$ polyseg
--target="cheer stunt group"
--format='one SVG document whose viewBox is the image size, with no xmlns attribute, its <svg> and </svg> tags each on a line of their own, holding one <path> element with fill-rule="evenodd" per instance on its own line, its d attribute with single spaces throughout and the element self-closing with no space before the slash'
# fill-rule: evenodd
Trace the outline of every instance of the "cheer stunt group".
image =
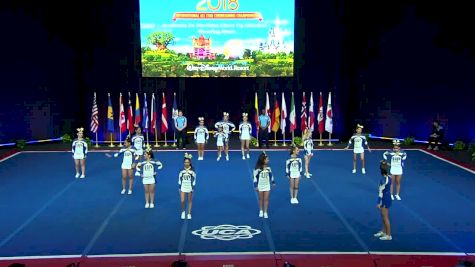
<svg viewBox="0 0 475 267">
<path fill-rule="evenodd" d="M 116 154 L 106 154 L 107 157 L 117 157 L 122 154 L 122 189 L 121 194 L 132 194 L 134 175 L 140 177 L 144 186 L 145 196 L 145 209 L 154 208 L 155 188 L 157 170 L 161 170 L 163 166 L 160 161 L 154 159 L 154 155 L 151 147 L 145 144 L 145 140 L 140 127 L 136 126 L 134 135 L 127 137 L 122 148 Z M 380 211 L 383 223 L 382 229 L 373 236 L 383 240 L 392 240 L 389 216 L 389 209 L 393 200 L 401 200 L 400 194 L 401 182 L 403 171 L 403 162 L 408 155 L 400 149 L 400 144 L 398 140 L 393 140 L 394 150 L 384 152 L 380 165 L 381 178 L 379 183 L 377 207 Z M 305 169 L 304 176 L 309 179 L 312 175 L 309 171 L 310 160 L 313 156 L 313 146 L 312 133 L 309 128 L 303 132 L 304 164 L 299 156 L 299 147 L 293 144 L 290 150 L 290 158 L 286 160 L 285 169 L 286 176 L 289 180 L 290 204 L 298 204 L 299 181 L 303 170 L 303 164 Z M 269 155 L 263 152 L 258 157 L 253 174 L 254 187 L 259 196 L 259 217 L 268 218 L 269 194 L 275 182 L 269 162 Z M 191 154 L 184 153 L 183 169 L 178 173 L 178 183 L 181 207 L 181 219 L 191 219 L 193 191 L 196 185 L 196 173 L 193 167 Z M 225 112 L 222 120 L 214 125 L 217 130 L 214 135 L 218 149 L 217 161 L 221 160 L 222 151 L 229 162 L 229 135 L 236 127 L 229 119 L 229 114 Z M 87 144 L 83 138 L 84 128 L 78 128 L 77 136 L 72 145 L 72 151 L 76 169 L 76 178 L 85 178 L 85 163 L 88 150 Z M 366 137 L 362 133 L 363 126 L 358 124 L 355 133 L 349 140 L 347 150 L 352 144 L 354 153 L 352 173 L 356 173 L 356 169 L 358 154 L 362 163 L 362 173 L 366 174 L 364 153 L 365 148 L 370 151 Z M 248 113 L 243 113 L 241 122 L 238 127 L 241 144 L 242 160 L 250 159 L 249 148 L 251 137 L 252 127 L 248 120 Z M 204 117 L 198 117 L 199 124 L 194 130 L 194 139 L 198 149 L 198 161 L 204 160 L 205 145 L 209 138 L 209 132 L 204 123 Z M 394 184 L 396 184 L 396 194 L 394 194 Z M 188 203 L 186 212 L 185 210 L 186 202 Z M 129 183 L 127 189 L 127 178 Z"/>
</svg>

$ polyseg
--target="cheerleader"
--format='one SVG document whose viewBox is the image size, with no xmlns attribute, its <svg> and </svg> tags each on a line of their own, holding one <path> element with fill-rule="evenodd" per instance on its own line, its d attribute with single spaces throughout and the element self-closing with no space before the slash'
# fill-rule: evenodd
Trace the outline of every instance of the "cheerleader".
<svg viewBox="0 0 475 267">
<path fill-rule="evenodd" d="M 134 125 L 135 129 L 135 133 L 131 140 L 132 143 L 134 148 L 135 148 L 135 153 L 136 159 L 137 161 L 141 161 L 144 153 L 143 149 L 145 146 L 144 137 L 141 132 L 141 127 L 138 125 Z"/>
<path fill-rule="evenodd" d="M 311 130 L 308 128 L 307 127 L 304 133 L 304 143 L 305 157 L 304 155 L 305 163 L 305 176 L 306 178 L 310 178 L 312 175 L 313 174 L 309 173 L 309 167 L 310 161 L 313 156 L 313 152 L 312 151 L 314 147 L 313 145 L 312 134 Z"/>
<path fill-rule="evenodd" d="M 259 208 L 260 206 L 259 217 L 268 218 L 268 208 L 271 185 L 274 186 L 275 184 L 271 169 L 268 165 L 269 165 L 269 160 L 268 156 L 263 152 L 259 157 L 254 170 L 253 175 L 253 180 L 255 189 L 258 193 L 259 197 Z"/>
<path fill-rule="evenodd" d="M 356 173 L 356 164 L 357 156 L 359 153 L 362 163 L 362 173 L 365 174 L 365 166 L 364 149 L 363 142 L 367 147 L 368 151 L 371 152 L 371 149 L 370 149 L 367 141 L 365 136 L 361 134 L 362 132 L 363 126 L 359 124 L 357 124 L 356 132 L 350 139 L 348 145 L 345 149 L 349 149 L 350 145 L 354 142 L 354 147 L 353 168 L 352 173 Z"/>
<path fill-rule="evenodd" d="M 403 151 L 400 150 L 400 140 L 393 140 L 393 144 L 394 146 L 393 151 L 387 151 L 383 154 L 383 158 L 387 161 L 390 156 L 390 173 L 393 178 L 396 185 L 396 195 L 393 195 L 393 184 L 391 184 L 391 199 L 394 200 L 394 198 L 401 200 L 400 196 L 400 192 L 401 180 L 403 172 L 403 161 L 407 158 L 407 154 Z"/>
<path fill-rule="evenodd" d="M 221 157 L 221 154 L 224 148 L 224 145 L 228 136 L 224 131 L 222 126 L 219 126 L 217 132 L 215 132 L 214 136 L 217 140 L 217 152 L 218 154 L 217 161 L 219 161 Z M 228 153 L 229 152 L 225 152 L 226 156 L 226 160 L 229 160 Z"/>
<path fill-rule="evenodd" d="M 75 164 L 76 173 L 75 178 L 85 178 L 85 161 L 88 151 L 88 149 L 87 144 L 83 138 L 83 136 L 84 128 L 78 128 L 77 131 L 77 139 L 74 140 L 72 144 L 72 149 L 73 157 Z M 80 176 L 80 169 L 82 173 Z"/>
<path fill-rule="evenodd" d="M 223 114 L 223 120 L 215 124 L 215 128 L 218 129 L 220 125 L 221 126 L 223 127 L 223 130 L 227 137 L 224 141 L 224 149 L 226 156 L 226 160 L 229 160 L 229 156 L 228 152 L 229 148 L 229 137 L 232 132 L 233 131 L 234 131 L 236 127 L 235 126 L 232 122 L 229 121 L 229 113 L 225 112 Z"/>
<path fill-rule="evenodd" d="M 207 142 L 209 138 L 209 134 L 208 130 L 204 124 L 204 117 L 200 117 L 198 118 L 199 122 L 199 126 L 196 127 L 194 133 L 194 138 L 196 145 L 197 143 L 198 151 L 198 159 L 199 161 L 204 159 L 204 151 L 205 145 Z"/>
<path fill-rule="evenodd" d="M 240 123 L 239 128 L 239 132 L 241 143 L 242 158 L 243 160 L 248 159 L 250 158 L 249 149 L 249 145 L 251 137 L 252 127 L 252 126 L 248 121 L 248 113 L 242 113 L 243 121 Z M 245 149 L 247 152 L 246 158 L 245 155 Z"/>
<path fill-rule="evenodd" d="M 392 201 L 391 196 L 390 189 L 392 182 L 392 180 L 388 173 L 389 164 L 384 160 L 380 162 L 380 169 L 382 177 L 379 184 L 379 188 L 378 201 L 377 207 L 380 211 L 383 224 L 382 230 L 373 235 L 376 237 L 379 237 L 380 240 L 392 240 L 391 231 L 391 227 L 389 217 L 389 208 L 391 207 Z"/>
<path fill-rule="evenodd" d="M 188 213 L 186 217 L 188 219 L 192 218 L 191 214 L 192 208 L 192 197 L 194 188 L 196 184 L 196 174 L 193 167 L 191 162 L 192 156 L 191 154 L 185 153 L 184 160 L 184 169 L 180 171 L 178 181 L 180 197 L 181 209 L 181 219 L 185 219 L 185 198 L 188 193 Z"/>
<path fill-rule="evenodd" d="M 155 189 L 155 185 L 156 181 L 155 179 L 156 173 L 154 164 L 160 170 L 163 166 L 160 161 L 153 161 L 154 157 L 153 152 L 149 145 L 145 151 L 145 160 L 137 164 L 136 168 L 137 172 L 141 173 L 142 181 L 144 186 L 145 196 L 145 208 L 154 208 Z"/>
<path fill-rule="evenodd" d="M 120 155 L 118 154 L 123 154 L 123 158 L 121 167 L 122 173 L 121 171 L 122 181 L 122 189 L 121 194 L 125 194 L 126 190 L 127 176 L 129 179 L 129 184 L 128 195 L 132 194 L 133 180 L 133 168 L 132 166 L 134 162 L 135 153 L 135 149 L 131 147 L 131 140 L 129 135 L 124 141 L 124 147 L 120 149 L 120 151 L 114 154 L 115 159 L 116 158 Z M 106 156 L 111 157 L 108 153 Z"/>
<path fill-rule="evenodd" d="M 302 170 L 302 162 L 301 158 L 298 158 L 299 149 L 296 145 L 292 144 L 292 149 L 291 147 L 290 153 L 291 157 L 286 162 L 286 175 L 289 180 L 290 184 L 290 198 L 291 196 L 290 203 L 293 204 L 298 204 L 299 202 L 297 198 L 299 186 L 299 182 Z"/>
</svg>

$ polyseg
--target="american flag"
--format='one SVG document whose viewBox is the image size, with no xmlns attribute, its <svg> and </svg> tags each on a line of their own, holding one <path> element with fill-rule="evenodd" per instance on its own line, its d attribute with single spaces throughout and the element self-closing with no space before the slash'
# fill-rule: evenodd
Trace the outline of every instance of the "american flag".
<svg viewBox="0 0 475 267">
<path fill-rule="evenodd" d="M 91 132 L 96 133 L 97 133 L 98 128 L 99 124 L 98 119 L 98 110 L 96 98 L 96 93 L 95 91 L 94 96 L 92 110 L 91 118 L 91 122 L 90 126 L 91 128 Z"/>
</svg>

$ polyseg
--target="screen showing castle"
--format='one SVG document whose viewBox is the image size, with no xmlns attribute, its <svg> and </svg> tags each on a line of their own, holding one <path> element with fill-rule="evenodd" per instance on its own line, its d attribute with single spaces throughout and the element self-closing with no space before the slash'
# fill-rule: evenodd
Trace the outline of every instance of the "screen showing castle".
<svg viewBox="0 0 475 267">
<path fill-rule="evenodd" d="M 184 1 L 146 0 L 140 0 L 140 25 L 142 76 L 148 77 L 293 77 L 294 45 L 294 1 L 288 0 L 276 0 L 272 1 L 256 0 L 188 0 Z"/>
</svg>

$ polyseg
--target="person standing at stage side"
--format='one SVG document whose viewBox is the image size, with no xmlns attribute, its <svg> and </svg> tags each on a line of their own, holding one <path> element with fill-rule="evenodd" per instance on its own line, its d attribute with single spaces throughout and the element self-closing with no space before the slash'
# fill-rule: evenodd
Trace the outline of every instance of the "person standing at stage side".
<svg viewBox="0 0 475 267">
<path fill-rule="evenodd" d="M 393 151 L 387 151 L 383 154 L 383 158 L 387 161 L 389 156 L 390 160 L 390 173 L 395 182 L 391 184 L 391 199 L 394 200 L 394 199 L 401 200 L 400 196 L 400 192 L 401 182 L 403 171 L 403 161 L 407 158 L 407 154 L 403 151 L 401 151 L 400 146 L 400 141 L 396 139 L 392 141 L 394 146 Z M 393 194 L 394 190 L 394 183 L 396 184 L 396 195 Z"/>
<path fill-rule="evenodd" d="M 429 139 L 429 145 L 427 149 L 431 150 L 431 149 L 435 150 L 439 150 L 439 144 L 441 143 L 443 136 L 443 128 L 440 124 L 439 121 L 435 120 L 433 123 L 433 127 L 432 132 Z"/>
<path fill-rule="evenodd" d="M 309 169 L 310 161 L 313 156 L 313 152 L 314 146 L 312 138 L 312 133 L 310 129 L 309 128 L 305 128 L 307 129 L 304 132 L 304 136 L 303 136 L 305 155 L 304 157 L 305 161 L 305 176 L 306 178 L 310 178 L 312 175 L 309 171 Z"/>
<path fill-rule="evenodd" d="M 192 156 L 191 154 L 185 153 L 184 160 L 184 168 L 180 172 L 178 181 L 180 197 L 181 211 L 181 219 L 185 219 L 185 202 L 186 196 L 188 201 L 188 212 L 186 216 L 187 220 L 192 218 L 191 214 L 192 208 L 192 199 L 194 188 L 196 184 L 196 174 L 191 162 Z"/>
<path fill-rule="evenodd" d="M 144 150 L 145 144 L 145 140 L 143 135 L 141 131 L 141 127 L 138 125 L 134 125 L 135 134 L 132 136 L 131 141 L 135 150 L 135 153 L 136 159 L 138 162 L 142 161 L 143 157 Z M 133 163 L 132 168 L 135 168 L 135 164 L 134 165 Z"/>
<path fill-rule="evenodd" d="M 125 194 L 126 191 L 127 177 L 129 178 L 129 184 L 128 195 L 132 194 L 133 182 L 134 177 L 133 174 L 133 168 L 135 158 L 135 154 L 136 150 L 131 146 L 131 140 L 129 135 L 124 141 L 124 147 L 119 150 L 119 152 L 114 154 L 114 157 L 117 158 L 121 154 L 123 154 L 123 158 L 121 166 L 122 188 L 121 194 Z M 111 157 L 107 153 L 106 156 Z"/>
<path fill-rule="evenodd" d="M 365 165 L 364 148 L 363 144 L 367 146 L 368 151 L 371 152 L 366 138 L 362 133 L 363 126 L 357 123 L 356 132 L 350 139 L 348 145 L 345 149 L 349 149 L 350 145 L 354 142 L 354 147 L 353 168 L 352 173 L 356 173 L 356 165 L 357 155 L 361 155 L 360 156 L 362 163 L 362 173 L 364 174 L 366 173 L 365 169 Z"/>
<path fill-rule="evenodd" d="M 178 115 L 175 119 L 175 126 L 177 139 L 178 145 L 178 149 L 185 149 L 186 147 L 186 137 L 187 119 L 183 114 L 182 110 L 178 110 Z"/>
<path fill-rule="evenodd" d="M 249 150 L 250 139 L 251 139 L 252 126 L 248 121 L 248 113 L 242 113 L 243 121 L 240 123 L 239 128 L 239 132 L 240 136 L 241 144 L 242 159 L 245 160 L 246 158 L 245 153 L 245 149 L 247 152 L 247 159 L 251 158 L 250 157 Z"/>
<path fill-rule="evenodd" d="M 200 117 L 198 118 L 199 122 L 199 126 L 196 127 L 194 133 L 194 139 L 198 149 L 198 159 L 199 161 L 204 159 L 204 153 L 205 145 L 208 141 L 209 137 L 209 133 L 208 130 L 204 124 L 204 117 Z"/>
<path fill-rule="evenodd" d="M 384 160 L 380 162 L 380 170 L 382 177 L 379 183 L 378 202 L 377 207 L 380 211 L 383 223 L 382 230 L 373 235 L 381 240 L 386 240 L 384 241 L 392 240 L 390 219 L 389 218 L 389 208 L 391 207 L 392 203 L 391 195 L 390 190 L 392 182 L 392 178 L 388 175 L 389 164 Z"/>
<path fill-rule="evenodd" d="M 219 126 L 218 129 L 219 130 L 215 132 L 214 137 L 216 138 L 217 142 L 217 152 L 218 154 L 217 161 L 219 161 L 221 157 L 221 154 L 224 149 L 225 140 L 229 137 L 228 136 L 224 131 L 222 126 Z M 226 152 L 226 159 L 229 160 L 228 154 Z"/>
<path fill-rule="evenodd" d="M 260 210 L 259 213 L 259 217 L 268 218 L 268 212 L 269 198 L 271 187 L 275 185 L 274 178 L 270 167 L 269 166 L 269 159 L 267 154 L 263 153 L 259 156 L 255 168 L 253 172 L 253 180 L 255 189 L 258 193 L 259 199 L 259 206 Z"/>
<path fill-rule="evenodd" d="M 85 162 L 87 155 L 88 151 L 88 147 L 87 144 L 83 138 L 84 133 L 84 128 L 78 128 L 77 131 L 77 139 L 74 140 L 72 144 L 72 149 L 73 157 L 75 164 L 76 173 L 75 178 L 85 178 Z M 82 173 L 80 176 L 80 169 Z"/>
<path fill-rule="evenodd" d="M 293 143 L 290 151 L 290 155 L 291 155 L 290 159 L 286 160 L 286 175 L 289 180 L 290 188 L 290 204 L 298 204 L 299 202 L 297 198 L 299 186 L 299 181 L 301 176 L 302 168 L 302 162 L 301 158 L 298 158 L 299 148 Z"/>
<path fill-rule="evenodd" d="M 159 171 L 163 166 L 160 161 L 153 161 L 154 157 L 153 152 L 150 146 L 148 146 L 145 152 L 145 160 L 137 164 L 136 168 L 137 172 L 141 173 L 142 181 L 144 186 L 145 196 L 145 208 L 154 208 L 155 191 L 156 177 L 157 173 L 156 172 L 156 167 Z"/>
<path fill-rule="evenodd" d="M 226 139 L 224 141 L 224 149 L 226 156 L 226 160 L 229 160 L 229 152 L 228 154 L 229 148 L 229 139 L 231 135 L 231 134 L 235 129 L 236 128 L 234 124 L 233 123 L 229 121 L 229 113 L 225 112 L 223 112 L 223 120 L 215 124 L 215 128 L 218 129 L 220 125 L 223 129 L 223 131 L 226 135 Z"/>
<path fill-rule="evenodd" d="M 259 124 L 259 131 L 258 135 L 259 139 L 259 147 L 262 148 L 263 146 L 264 140 L 267 148 L 269 148 L 269 142 L 268 138 L 269 134 L 269 128 L 271 121 L 271 120 L 267 113 L 265 109 L 261 109 L 261 114 L 258 118 Z"/>
</svg>

